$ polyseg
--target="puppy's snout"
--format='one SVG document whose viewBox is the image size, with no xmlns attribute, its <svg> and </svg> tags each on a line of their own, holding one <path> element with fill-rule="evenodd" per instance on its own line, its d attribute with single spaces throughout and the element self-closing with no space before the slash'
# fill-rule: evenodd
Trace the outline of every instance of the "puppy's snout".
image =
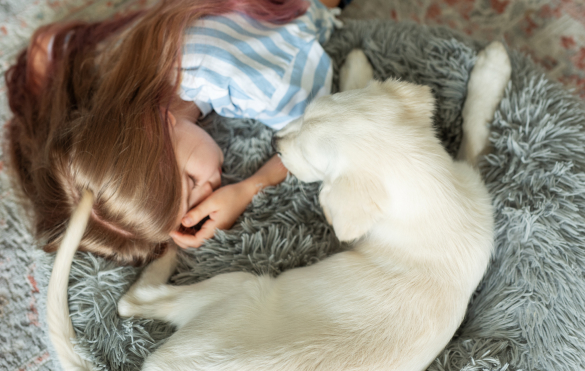
<svg viewBox="0 0 585 371">
<path fill-rule="evenodd" d="M 275 135 L 272 136 L 271 144 L 272 148 L 276 153 L 280 154 L 278 147 L 278 143 L 280 138 L 279 138 Z"/>
</svg>

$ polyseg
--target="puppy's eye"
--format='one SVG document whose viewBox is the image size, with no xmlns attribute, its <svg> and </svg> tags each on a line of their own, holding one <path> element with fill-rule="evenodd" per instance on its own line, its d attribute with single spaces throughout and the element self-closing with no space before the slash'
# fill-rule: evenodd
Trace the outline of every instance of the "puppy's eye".
<svg viewBox="0 0 585 371">
<path fill-rule="evenodd" d="M 274 134 L 271 140 L 271 145 L 273 150 L 280 156 L 281 153 L 279 151 L 278 144 L 279 138 L 275 135 Z"/>
</svg>

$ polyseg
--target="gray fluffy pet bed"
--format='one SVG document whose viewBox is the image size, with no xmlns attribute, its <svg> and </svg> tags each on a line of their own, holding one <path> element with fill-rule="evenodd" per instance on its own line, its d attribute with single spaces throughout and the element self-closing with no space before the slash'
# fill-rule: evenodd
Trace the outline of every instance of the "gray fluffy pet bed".
<svg viewBox="0 0 585 371">
<path fill-rule="evenodd" d="M 429 370 L 585 370 L 585 250 L 583 244 L 585 233 L 585 150 L 585 135 L 581 129 L 585 113 L 583 105 L 559 84 L 550 81 L 525 57 L 512 52 L 512 80 L 491 126 L 492 153 L 481 162 L 481 170 L 493 198 L 496 212 L 496 248 L 490 267 L 470 304 L 466 318 L 452 341 L 430 366 Z M 219 233 L 202 247 L 184 252 L 180 267 L 171 280 L 176 284 L 194 283 L 220 273 L 240 270 L 277 275 L 284 270 L 313 263 L 342 249 L 324 219 L 317 202 L 318 184 L 301 184 L 292 176 L 279 186 L 267 189 L 257 196 L 232 230 Z M 451 153 L 455 153 L 460 141 L 461 109 L 466 93 L 466 83 L 480 45 L 448 30 L 382 21 L 351 22 L 335 33 L 326 48 L 337 68 L 351 48 L 362 47 L 373 64 L 377 79 L 393 76 L 431 86 L 437 99 L 436 122 L 440 138 Z M 173 329 L 164 323 L 141 319 L 120 319 L 116 313 L 116 302 L 136 277 L 138 269 L 117 266 L 85 253 L 78 253 L 71 275 L 69 295 L 72 318 L 78 337 L 77 349 L 103 370 L 136 370 L 144 358 L 171 334 Z M 225 150 L 224 183 L 237 181 L 250 175 L 272 154 L 269 143 L 272 131 L 252 121 L 215 118 L 209 120 L 208 129 Z M 42 254 L 43 270 L 38 278 L 42 290 L 46 293 L 47 275 L 54 257 Z"/>
</svg>

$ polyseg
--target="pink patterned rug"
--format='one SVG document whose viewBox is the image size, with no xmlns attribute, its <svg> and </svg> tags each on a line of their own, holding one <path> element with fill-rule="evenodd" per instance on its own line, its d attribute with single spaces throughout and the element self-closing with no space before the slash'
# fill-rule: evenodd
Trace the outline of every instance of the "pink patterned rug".
<svg viewBox="0 0 585 371">
<path fill-rule="evenodd" d="M 530 56 L 547 70 L 550 77 L 557 79 L 581 96 L 585 98 L 585 2 L 581 0 L 426 0 L 354 0 L 344 12 L 345 16 L 359 19 L 382 18 L 404 21 L 413 21 L 417 23 L 429 25 L 441 25 L 458 30 L 478 40 L 489 41 L 502 38 L 511 48 L 522 51 Z"/>
<path fill-rule="evenodd" d="M 381 18 L 431 25 L 441 25 L 458 30 L 479 40 L 504 39 L 511 48 L 523 51 L 530 55 L 546 69 L 551 77 L 574 89 L 576 94 L 585 97 L 585 2 L 577 0 L 422 0 L 356 0 L 343 11 L 343 17 L 360 19 Z M 38 290 L 34 279 L 35 265 L 35 255 L 32 240 L 25 230 L 20 211 L 9 183 L 2 156 L 0 152 L 0 370 L 51 370 L 55 369 L 46 348 L 46 341 L 39 326 L 37 302 Z M 147 0 L 132 1 L 126 0 L 0 0 L 0 72 L 3 74 L 34 29 L 40 25 L 59 19 L 70 18 L 97 19 L 121 12 L 128 8 L 144 6 Z M 7 108 L 4 87 L 0 85 L 0 121 L 3 125 L 9 116 Z"/>
</svg>

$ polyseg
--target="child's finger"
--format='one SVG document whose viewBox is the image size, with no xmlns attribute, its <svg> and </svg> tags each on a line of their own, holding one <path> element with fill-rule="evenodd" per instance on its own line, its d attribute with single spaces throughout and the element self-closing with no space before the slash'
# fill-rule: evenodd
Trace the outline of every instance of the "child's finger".
<svg viewBox="0 0 585 371">
<path fill-rule="evenodd" d="M 210 219 L 205 222 L 202 226 L 200 230 L 195 234 L 195 238 L 193 247 L 200 247 L 203 243 L 204 241 L 213 237 L 215 233 L 216 227 L 216 222 Z"/>
<path fill-rule="evenodd" d="M 204 241 L 210 238 L 214 235 L 216 227 L 216 222 L 212 220 L 207 220 L 203 225 L 199 231 L 194 235 L 186 233 L 182 233 L 178 231 L 171 232 L 170 237 L 174 240 L 176 244 L 183 248 L 193 247 L 194 248 L 200 247 Z"/>
<path fill-rule="evenodd" d="M 188 211 L 182 219 L 181 224 L 186 227 L 190 227 L 197 224 L 212 212 L 215 211 L 213 202 L 207 202 L 206 203 L 207 199 L 192 209 Z"/>
<path fill-rule="evenodd" d="M 184 249 L 188 248 L 189 246 L 188 239 L 189 235 L 183 234 L 179 232 L 175 231 L 174 231 L 170 233 L 170 235 L 174 242 L 180 247 Z"/>
</svg>

